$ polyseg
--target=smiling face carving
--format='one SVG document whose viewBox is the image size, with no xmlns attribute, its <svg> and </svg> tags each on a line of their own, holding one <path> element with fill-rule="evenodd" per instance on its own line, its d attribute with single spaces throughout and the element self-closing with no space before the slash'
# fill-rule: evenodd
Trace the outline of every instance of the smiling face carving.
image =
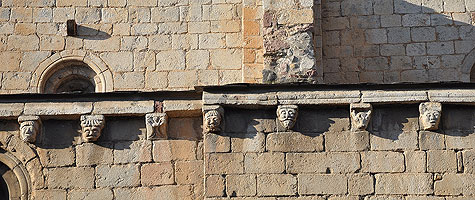
<svg viewBox="0 0 475 200">
<path fill-rule="evenodd" d="M 292 129 L 296 122 L 296 121 L 298 114 L 298 106 L 294 105 L 279 105 L 277 109 L 277 116 L 280 122 L 285 129 L 288 130 Z"/>
<path fill-rule="evenodd" d="M 423 130 L 437 130 L 440 121 L 440 117 L 442 109 L 442 105 L 440 103 L 436 102 L 428 102 L 424 103 L 421 103 L 419 107 L 420 115 L 419 119 L 421 128 Z"/>
<path fill-rule="evenodd" d="M 104 126 L 104 116 L 102 115 L 84 115 L 82 116 L 81 117 L 82 137 L 82 138 L 84 142 L 92 142 L 97 141 L 100 136 L 101 136 L 101 132 Z"/>
</svg>

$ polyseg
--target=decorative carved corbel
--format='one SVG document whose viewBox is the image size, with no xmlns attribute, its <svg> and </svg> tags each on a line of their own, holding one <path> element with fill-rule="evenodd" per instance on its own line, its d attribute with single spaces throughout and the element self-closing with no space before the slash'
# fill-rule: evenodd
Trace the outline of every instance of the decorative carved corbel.
<svg viewBox="0 0 475 200">
<path fill-rule="evenodd" d="M 358 103 L 356 104 L 351 104 L 350 106 L 351 126 L 351 130 L 354 131 L 365 131 L 371 118 L 372 110 L 372 105 L 367 103 Z"/>
<path fill-rule="evenodd" d="M 145 119 L 147 135 L 146 137 L 150 140 L 155 139 L 167 139 L 168 137 L 167 133 L 168 121 L 168 117 L 166 113 L 148 113 L 150 114 L 146 114 Z"/>
<path fill-rule="evenodd" d="M 285 130 L 291 130 L 294 126 L 296 122 L 298 115 L 298 106 L 296 105 L 279 105 L 276 112 L 277 116 L 278 119 Z"/>
<path fill-rule="evenodd" d="M 421 130 L 437 130 L 440 120 L 440 118 L 442 110 L 442 104 L 437 102 L 426 102 L 420 104 L 419 109 L 420 114 L 419 119 Z"/>
<path fill-rule="evenodd" d="M 203 115 L 204 113 L 203 122 L 203 128 L 205 133 L 218 133 L 223 130 L 224 109 L 220 106 L 206 106 L 204 107 L 203 108 Z"/>
<path fill-rule="evenodd" d="M 37 135 L 39 135 L 41 130 L 41 120 L 39 116 L 19 116 L 18 121 L 20 125 L 20 136 L 22 140 L 26 142 L 33 143 L 36 141 Z"/>
<path fill-rule="evenodd" d="M 97 141 L 100 136 L 101 136 L 101 132 L 104 127 L 105 123 L 105 119 L 103 115 L 82 115 L 80 119 L 81 120 L 82 134 L 82 138 L 84 142 L 92 142 Z"/>
</svg>

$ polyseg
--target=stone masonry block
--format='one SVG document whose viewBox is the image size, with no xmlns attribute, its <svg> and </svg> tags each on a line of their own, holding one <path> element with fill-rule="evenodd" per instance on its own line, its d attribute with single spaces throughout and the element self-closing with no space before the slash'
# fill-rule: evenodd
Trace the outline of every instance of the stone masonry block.
<svg viewBox="0 0 475 200">
<path fill-rule="evenodd" d="M 48 189 L 46 190 L 36 190 L 32 192 L 32 196 L 31 196 L 33 200 L 41 200 L 45 199 L 56 200 L 61 200 L 66 199 L 66 190 Z"/>
<path fill-rule="evenodd" d="M 115 115 L 122 114 L 144 114 L 153 112 L 155 103 L 154 101 L 102 101 L 98 102 L 95 102 L 94 105 L 93 114 Z"/>
<path fill-rule="evenodd" d="M 360 168 L 360 155 L 357 153 L 338 153 L 288 153 L 286 156 L 286 171 L 289 173 L 324 173 L 328 172 L 335 173 L 352 173 L 358 171 Z M 313 163 L 320 163 L 317 165 L 311 164 Z"/>
<path fill-rule="evenodd" d="M 463 158 L 463 165 L 465 173 L 474 174 L 475 174 L 475 150 L 467 150 L 462 152 Z"/>
<path fill-rule="evenodd" d="M 153 141 L 153 149 L 152 151 L 153 155 L 153 159 L 155 162 L 159 162 L 177 160 L 196 160 L 196 148 L 197 146 L 196 141 L 178 140 L 162 140 L 158 141 Z"/>
<path fill-rule="evenodd" d="M 368 174 L 353 174 L 355 175 L 351 175 L 348 179 L 348 188 L 349 194 L 354 195 L 363 195 L 372 194 L 374 191 L 374 178 L 372 175 Z"/>
<path fill-rule="evenodd" d="M 436 132 L 426 131 L 420 131 L 419 134 L 419 141 L 420 149 L 423 150 L 438 150 L 445 149 L 445 139 L 444 135 Z"/>
<path fill-rule="evenodd" d="M 418 148 L 418 132 L 416 131 L 399 132 L 395 131 L 385 131 L 383 132 L 376 133 L 370 135 L 371 147 L 372 150 L 414 150 Z"/>
<path fill-rule="evenodd" d="M 83 143 L 83 144 L 76 146 L 76 162 L 77 166 L 88 166 L 102 164 L 112 164 L 113 160 L 112 145 L 110 144 L 98 144 L 100 145 L 93 143 Z"/>
<path fill-rule="evenodd" d="M 319 194 L 345 194 L 348 192 L 347 179 L 346 175 L 337 175 L 323 174 L 319 175 L 313 174 L 299 174 L 298 177 L 298 193 L 302 195 Z"/>
<path fill-rule="evenodd" d="M 175 162 L 175 179 L 177 184 L 198 184 L 202 183 L 203 179 L 203 173 L 204 169 L 202 160 L 197 160 L 195 161 L 179 161 Z"/>
<path fill-rule="evenodd" d="M 266 175 L 257 175 L 257 196 L 272 196 L 295 195 L 297 192 L 297 177 L 289 174 L 270 174 Z"/>
<path fill-rule="evenodd" d="M 426 173 L 420 173 L 416 174 L 376 174 L 375 177 L 376 181 L 375 188 L 375 194 L 381 194 L 412 194 L 416 195 L 429 194 L 433 193 L 433 179 L 432 174 Z"/>
<path fill-rule="evenodd" d="M 52 168 L 48 169 L 46 174 L 47 178 L 47 182 L 48 188 L 55 189 L 92 189 L 94 186 L 94 168 L 78 167 L 68 167 L 64 168 Z"/>
<path fill-rule="evenodd" d="M 171 162 L 165 162 L 161 163 L 152 163 L 146 164 L 141 167 L 141 181 L 142 185 L 147 186 L 165 185 L 174 184 L 175 180 L 173 166 Z"/>
<path fill-rule="evenodd" d="M 25 105 L 24 114 L 27 115 L 70 115 L 72 114 L 77 115 L 90 113 L 92 110 L 92 103 L 88 102 L 76 102 L 72 103 L 26 103 Z"/>
<path fill-rule="evenodd" d="M 0 59 L 4 61 L 5 62 L 4 66 L 0 71 L 15 71 L 19 70 L 21 58 L 21 53 L 17 52 L 1 52 L 0 55 Z"/>
<path fill-rule="evenodd" d="M 213 153 L 211 154 L 206 154 L 205 157 L 205 170 L 207 174 L 239 174 L 244 172 L 244 155 L 240 153 Z"/>
<path fill-rule="evenodd" d="M 426 157 L 426 152 L 422 151 L 406 151 L 405 153 L 404 151 L 406 167 L 406 172 L 417 173 L 421 173 L 426 172 L 427 161 Z"/>
<path fill-rule="evenodd" d="M 237 196 L 252 196 L 256 195 L 257 187 L 257 182 L 256 175 L 252 174 L 247 174 L 243 175 L 232 175 L 226 176 L 226 193 L 229 194 Z"/>
<path fill-rule="evenodd" d="M 204 144 L 205 152 L 209 153 L 214 152 L 229 152 L 231 147 L 231 141 L 230 137 L 222 136 L 215 134 L 210 133 L 205 135 Z"/>
<path fill-rule="evenodd" d="M 113 198 L 113 194 L 112 190 L 107 188 L 102 188 L 104 189 L 76 190 L 72 190 L 68 192 L 68 199 L 73 200 L 93 199 L 112 200 Z"/>
<path fill-rule="evenodd" d="M 264 152 L 265 150 L 266 140 L 266 136 L 264 133 L 258 132 L 256 133 L 252 133 L 246 134 L 231 138 L 231 148 L 232 152 Z"/>
<path fill-rule="evenodd" d="M 323 146 L 323 136 L 308 136 L 300 133 L 294 132 L 287 132 L 283 133 L 272 133 L 267 136 L 266 148 L 268 151 L 287 152 L 308 152 L 323 151 L 324 147 Z"/>
<path fill-rule="evenodd" d="M 363 172 L 403 172 L 405 168 L 404 163 L 404 157 L 403 153 L 395 152 L 373 151 L 361 152 L 361 163 Z"/>
<path fill-rule="evenodd" d="M 134 141 L 118 142 L 114 144 L 114 163 L 117 164 L 121 164 L 141 162 L 150 162 L 152 159 L 152 142 L 150 141 L 145 140 L 143 141 Z"/>
<path fill-rule="evenodd" d="M 437 195 L 461 195 L 463 192 L 464 176 L 461 174 L 444 174 L 441 180 L 435 181 L 434 186 L 434 194 Z"/>
<path fill-rule="evenodd" d="M 365 131 L 349 132 L 351 131 L 345 131 L 343 132 L 327 132 L 325 135 L 325 149 L 328 151 L 361 151 L 369 149 L 369 139 L 370 137 L 369 132 Z"/>
<path fill-rule="evenodd" d="M 443 172 L 456 173 L 457 171 L 457 162 L 456 155 L 455 151 L 449 150 L 430 150 L 428 151 L 427 152 L 427 171 L 430 172 L 434 172 L 445 173 Z"/>
<path fill-rule="evenodd" d="M 111 165 L 113 166 L 105 165 L 98 165 L 96 168 L 96 177 L 95 179 L 96 183 L 96 187 L 129 187 L 138 186 L 140 183 L 140 171 L 138 166 L 129 164 L 130 165 Z"/>
<path fill-rule="evenodd" d="M 53 148 L 49 149 L 45 148 L 38 148 L 37 151 L 38 154 L 41 162 L 41 165 L 45 167 L 54 167 L 67 166 L 72 165 L 75 161 L 75 155 L 74 150 L 70 147 L 61 149 Z"/>
<path fill-rule="evenodd" d="M 210 175 L 212 176 L 207 176 L 205 180 L 205 196 L 208 197 L 221 197 L 224 195 L 225 189 L 225 178 L 219 175 Z"/>
<path fill-rule="evenodd" d="M 248 153 L 245 155 L 244 164 L 244 168 L 246 173 L 256 173 L 260 174 L 271 173 L 276 173 L 274 174 L 283 173 L 285 169 L 284 153 Z"/>
</svg>

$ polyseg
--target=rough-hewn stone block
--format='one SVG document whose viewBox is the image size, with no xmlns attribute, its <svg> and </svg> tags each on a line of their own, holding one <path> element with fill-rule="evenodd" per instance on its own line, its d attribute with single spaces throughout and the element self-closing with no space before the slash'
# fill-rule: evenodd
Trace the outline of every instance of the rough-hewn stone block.
<svg viewBox="0 0 475 200">
<path fill-rule="evenodd" d="M 78 115 L 90 113 L 92 110 L 92 103 L 90 102 L 76 102 L 72 103 L 27 103 L 25 104 L 24 113 L 26 115 Z"/>
<path fill-rule="evenodd" d="M 129 141 L 125 142 L 118 142 L 114 144 L 114 163 L 118 164 L 119 163 L 125 164 L 125 163 L 148 162 L 152 161 L 152 142 L 150 141 Z"/>
<path fill-rule="evenodd" d="M 107 188 L 102 188 L 104 189 L 99 189 L 79 190 L 72 190 L 68 192 L 68 199 L 75 200 L 94 199 L 112 200 L 114 196 L 113 195 L 112 190 Z"/>
<path fill-rule="evenodd" d="M 244 172 L 244 155 L 241 153 L 215 153 L 213 154 L 207 154 L 205 157 L 205 170 L 207 174 L 239 174 Z"/>
<path fill-rule="evenodd" d="M 41 148 L 37 149 L 38 154 L 42 165 L 46 167 L 55 167 L 72 165 L 75 161 L 75 155 L 74 150 L 70 147 L 66 148 L 60 149 L 53 148 L 49 149 L 45 148 Z"/>
<path fill-rule="evenodd" d="M 426 172 L 427 161 L 426 156 L 426 152 L 422 151 L 406 151 L 405 153 L 404 151 L 406 166 L 406 172 L 410 172 L 417 173 Z"/>
<path fill-rule="evenodd" d="M 457 171 L 457 163 L 456 154 L 454 151 L 450 150 L 429 150 L 431 151 L 427 151 L 427 171 L 430 172 L 437 172 L 442 173 L 447 172 L 456 173 Z"/>
<path fill-rule="evenodd" d="M 153 141 L 153 151 L 152 149 L 153 156 L 153 160 L 157 162 L 169 161 L 176 160 L 196 160 L 196 145 L 197 147 L 196 141 L 176 140 L 164 140 L 160 141 Z"/>
<path fill-rule="evenodd" d="M 360 131 L 354 132 L 346 131 L 344 132 L 327 132 L 325 135 L 325 149 L 328 151 L 361 151 L 369 149 L 369 132 L 364 131 Z"/>
<path fill-rule="evenodd" d="M 94 105 L 93 114 L 113 115 L 124 114 L 141 114 L 150 113 L 154 111 L 154 105 L 155 105 L 154 101 L 129 101 L 131 102 L 125 101 L 101 101 L 99 102 L 95 102 Z"/>
<path fill-rule="evenodd" d="M 475 150 L 467 150 L 462 152 L 463 158 L 463 162 L 464 172 L 466 173 L 475 174 Z"/>
<path fill-rule="evenodd" d="M 224 195 L 225 189 L 225 180 L 222 176 L 218 175 L 209 175 L 211 176 L 207 176 L 205 182 L 205 196 L 208 197 L 221 197 Z"/>
<path fill-rule="evenodd" d="M 231 148 L 232 152 L 263 152 L 265 151 L 266 139 L 266 135 L 263 133 L 258 132 L 256 133 L 250 133 L 241 135 L 237 135 L 231 138 Z"/>
<path fill-rule="evenodd" d="M 417 174 L 410 174 L 406 173 L 404 174 L 376 174 L 375 177 L 376 178 L 375 191 L 376 194 L 429 194 L 433 193 L 433 181 L 432 174 L 421 173 Z"/>
<path fill-rule="evenodd" d="M 371 150 L 414 150 L 418 148 L 418 132 L 414 131 L 401 132 L 397 131 L 385 131 L 383 132 L 375 133 L 370 137 L 371 145 Z"/>
<path fill-rule="evenodd" d="M 372 175 L 368 174 L 355 174 L 348 177 L 348 188 L 349 194 L 354 195 L 361 195 L 372 194 L 374 191 L 374 179 Z"/>
<path fill-rule="evenodd" d="M 268 151 L 291 152 L 308 152 L 321 151 L 324 149 L 323 144 L 323 136 L 308 136 L 300 133 L 294 132 L 287 133 L 272 133 L 267 136 L 266 148 Z"/>
<path fill-rule="evenodd" d="M 298 177 L 298 189 L 299 194 L 309 195 L 310 194 L 345 194 L 348 192 L 347 181 L 347 177 L 344 175 L 334 175 L 324 174 L 320 175 L 304 174 L 300 174 Z"/>
<path fill-rule="evenodd" d="M 230 137 L 222 136 L 215 134 L 210 133 L 205 135 L 204 144 L 205 152 L 209 153 L 210 152 L 229 152 L 231 147 L 231 141 Z"/>
<path fill-rule="evenodd" d="M 173 184 L 175 183 L 174 178 L 174 172 L 172 163 L 168 162 L 164 162 L 162 163 L 156 163 L 144 164 L 141 168 L 141 173 L 140 173 L 142 185 L 147 186 L 166 185 Z"/>
<path fill-rule="evenodd" d="M 270 174 L 266 175 L 257 175 L 257 196 L 273 196 L 294 195 L 297 193 L 297 179 L 295 176 L 288 174 Z"/>
<path fill-rule="evenodd" d="M 404 163 L 404 156 L 402 153 L 394 152 L 385 152 L 370 151 L 366 152 L 361 152 L 361 159 L 362 171 L 365 172 L 403 172 L 405 168 Z"/>
<path fill-rule="evenodd" d="M 443 134 L 435 132 L 427 131 L 420 131 L 419 134 L 419 141 L 420 149 L 423 150 L 438 150 L 445 149 L 445 138 Z"/>
<path fill-rule="evenodd" d="M 360 169 L 360 157 L 358 153 L 288 153 L 286 156 L 286 171 L 290 173 L 323 173 L 327 172 L 338 173 L 348 173 L 355 172 Z"/>
<path fill-rule="evenodd" d="M 256 175 L 252 174 L 248 174 L 250 175 L 232 175 L 226 176 L 226 192 L 227 194 L 231 194 L 233 196 L 251 196 L 256 195 L 257 186 L 256 185 Z"/>
<path fill-rule="evenodd" d="M 140 183 L 140 171 L 138 166 L 129 164 L 130 165 L 114 165 L 110 166 L 106 165 L 98 165 L 96 168 L 96 174 L 95 183 L 96 187 L 129 187 L 138 186 Z"/>
<path fill-rule="evenodd" d="M 83 143 L 83 144 L 76 146 L 76 162 L 77 166 L 88 166 L 102 164 L 112 164 L 113 160 L 112 144 L 98 144 L 100 145 L 93 143 Z"/>
<path fill-rule="evenodd" d="M 70 189 L 92 189 L 94 186 L 94 168 L 76 167 L 67 167 L 65 168 L 52 168 L 48 169 L 46 174 L 48 178 L 47 179 L 47 184 L 49 188 Z"/>
<path fill-rule="evenodd" d="M 276 174 L 284 172 L 285 168 L 284 153 L 248 153 L 245 155 L 244 162 L 244 168 L 246 173 L 256 173 L 260 174 L 267 173 L 274 173 Z"/>
<path fill-rule="evenodd" d="M 203 162 L 202 160 L 198 160 L 196 161 L 179 161 L 175 163 L 175 175 L 176 183 L 179 184 L 198 184 L 202 182 L 203 180 L 203 173 L 204 169 Z"/>
</svg>

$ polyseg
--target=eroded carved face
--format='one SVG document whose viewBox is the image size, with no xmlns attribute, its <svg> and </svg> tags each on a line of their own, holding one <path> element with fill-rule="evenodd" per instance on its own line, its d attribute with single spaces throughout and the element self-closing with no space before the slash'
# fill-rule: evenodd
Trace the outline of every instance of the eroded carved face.
<svg viewBox="0 0 475 200">
<path fill-rule="evenodd" d="M 279 106 L 277 110 L 277 116 L 282 125 L 285 129 L 290 130 L 295 124 L 297 117 L 298 113 L 298 109 L 297 106 Z"/>
<path fill-rule="evenodd" d="M 372 110 L 353 110 L 351 111 L 352 117 L 352 129 L 355 130 L 365 130 L 367 127 L 370 120 Z"/>
<path fill-rule="evenodd" d="M 167 118 L 165 114 L 161 113 L 152 113 L 146 115 L 147 136 L 148 139 L 161 138 L 166 138 L 166 129 L 164 130 L 160 130 L 162 126 L 164 126 L 166 122 Z"/>
<path fill-rule="evenodd" d="M 23 141 L 32 143 L 36 141 L 36 137 L 38 132 L 39 126 L 36 121 L 25 121 L 20 123 L 20 132 L 21 138 Z"/>
<path fill-rule="evenodd" d="M 424 130 L 437 130 L 440 121 L 441 111 L 442 107 L 440 103 L 434 102 L 429 102 L 425 103 L 420 104 L 420 115 L 419 120 L 421 125 L 421 129 Z"/>
<path fill-rule="evenodd" d="M 89 126 L 87 127 L 82 127 L 82 137 L 85 142 L 90 142 L 97 141 L 101 134 L 101 128 L 97 126 Z"/>
<path fill-rule="evenodd" d="M 218 111 L 214 110 L 209 110 L 205 115 L 205 125 L 208 131 L 211 132 L 215 132 L 220 130 L 221 120 L 222 120 L 221 116 Z"/>
</svg>

